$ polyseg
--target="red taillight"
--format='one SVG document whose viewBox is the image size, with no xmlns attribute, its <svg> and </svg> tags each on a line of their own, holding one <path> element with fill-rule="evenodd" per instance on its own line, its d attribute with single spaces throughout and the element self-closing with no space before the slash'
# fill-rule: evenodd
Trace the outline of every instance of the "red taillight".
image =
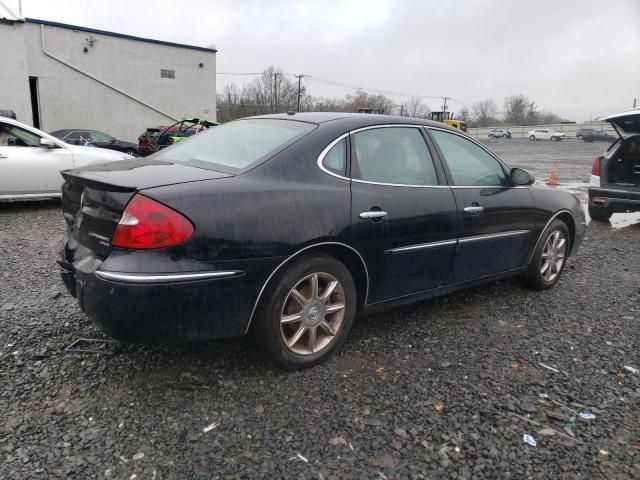
<svg viewBox="0 0 640 480">
<path fill-rule="evenodd" d="M 127 205 L 115 231 L 112 242 L 114 246 L 133 249 L 149 249 L 165 247 L 181 243 L 190 238 L 194 232 L 194 227 L 188 219 L 176 211 L 158 202 L 140 194 L 136 194 Z"/>
<path fill-rule="evenodd" d="M 600 176 L 600 170 L 601 158 L 600 156 L 596 156 L 593 162 L 591 174 L 595 176 Z"/>
</svg>

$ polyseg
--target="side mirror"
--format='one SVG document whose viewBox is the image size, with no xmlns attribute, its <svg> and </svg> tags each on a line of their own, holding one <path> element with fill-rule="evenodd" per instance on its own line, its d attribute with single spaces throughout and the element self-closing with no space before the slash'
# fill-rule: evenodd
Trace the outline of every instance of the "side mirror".
<svg viewBox="0 0 640 480">
<path fill-rule="evenodd" d="M 512 168 L 510 172 L 510 177 L 512 184 L 519 186 L 525 186 L 533 184 L 535 181 L 535 177 L 531 174 L 525 170 L 520 168 Z"/>
<path fill-rule="evenodd" d="M 110 139 L 109 143 L 112 144 L 116 143 L 116 139 L 112 139 L 114 138 Z"/>
<path fill-rule="evenodd" d="M 55 148 L 56 146 L 55 142 L 47 138 L 42 137 L 40 140 L 40 146 L 46 148 Z"/>
</svg>

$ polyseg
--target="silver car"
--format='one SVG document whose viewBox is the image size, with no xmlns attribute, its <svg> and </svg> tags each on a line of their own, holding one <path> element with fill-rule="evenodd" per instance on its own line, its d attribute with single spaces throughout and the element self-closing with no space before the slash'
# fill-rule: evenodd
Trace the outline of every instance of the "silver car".
<svg viewBox="0 0 640 480">
<path fill-rule="evenodd" d="M 0 117 L 0 200 L 60 197 L 63 180 L 60 171 L 98 163 L 102 163 L 134 158 L 127 154 L 99 148 L 70 145 L 44 132 L 7 117 Z"/>
</svg>

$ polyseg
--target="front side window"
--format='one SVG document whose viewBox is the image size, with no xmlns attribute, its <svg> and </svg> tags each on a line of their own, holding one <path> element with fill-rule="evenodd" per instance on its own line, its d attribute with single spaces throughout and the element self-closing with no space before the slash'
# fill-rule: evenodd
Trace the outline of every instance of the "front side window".
<svg viewBox="0 0 640 480">
<path fill-rule="evenodd" d="M 352 135 L 357 168 L 352 168 L 353 177 L 370 182 L 409 185 L 438 185 L 438 179 L 432 159 L 423 137 L 418 128 L 406 127 L 390 127 L 365 130 Z"/>
<path fill-rule="evenodd" d="M 101 132 L 95 131 L 91 131 L 90 133 L 91 141 L 94 142 L 110 142 L 113 138 Z"/>
<path fill-rule="evenodd" d="M 431 130 L 431 134 L 443 155 L 452 177 L 454 184 L 458 186 L 501 186 L 506 184 L 506 175 L 500 163 L 482 148 L 462 136 L 438 130 Z"/>
<path fill-rule="evenodd" d="M 73 131 L 64 138 L 64 141 L 70 144 L 77 145 L 85 145 L 91 142 L 90 134 L 86 131 Z"/>
<path fill-rule="evenodd" d="M 322 165 L 329 170 L 340 175 L 344 175 L 346 166 L 346 138 L 343 138 L 330 149 L 325 155 L 322 161 Z"/>
<path fill-rule="evenodd" d="M 0 146 L 31 147 L 40 147 L 40 136 L 22 128 L 10 124 L 0 123 Z"/>
<path fill-rule="evenodd" d="M 177 143 L 155 154 L 155 158 L 169 162 L 191 164 L 199 167 L 231 173 L 236 173 L 257 164 L 260 160 L 268 158 L 297 140 L 314 129 L 315 125 L 297 121 L 258 119 L 239 120 L 209 129 Z"/>
</svg>

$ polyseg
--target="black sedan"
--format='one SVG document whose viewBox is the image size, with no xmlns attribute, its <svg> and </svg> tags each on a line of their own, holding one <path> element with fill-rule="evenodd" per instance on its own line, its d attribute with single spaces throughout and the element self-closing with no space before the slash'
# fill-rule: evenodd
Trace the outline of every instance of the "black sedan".
<svg viewBox="0 0 640 480">
<path fill-rule="evenodd" d="M 591 131 L 582 133 L 581 139 L 586 142 L 590 142 L 601 141 L 612 143 L 618 139 L 618 137 L 610 134 L 603 130 L 600 131 L 592 130 Z"/>
<path fill-rule="evenodd" d="M 587 225 L 579 203 L 573 195 L 533 184 L 534 178 L 524 170 L 509 167 L 483 146 L 458 130 L 427 120 L 378 115 L 309 113 L 257 117 L 235 121 L 192 137 L 151 156 L 64 172 L 62 209 L 68 229 L 59 261 L 64 281 L 82 309 L 99 323 L 107 334 L 123 341 L 145 343 L 187 341 L 239 336 L 252 331 L 274 359 L 287 368 L 305 368 L 325 360 L 345 339 L 356 316 L 440 295 L 472 285 L 518 274 L 532 289 L 550 289 L 559 279 L 567 257 L 578 249 Z"/>
<path fill-rule="evenodd" d="M 70 144 L 86 146 L 91 145 L 96 147 L 109 149 L 123 152 L 133 156 L 138 156 L 138 151 L 136 143 L 119 140 L 105 133 L 96 130 L 78 129 L 65 129 L 52 132 L 50 134 Z"/>
</svg>

